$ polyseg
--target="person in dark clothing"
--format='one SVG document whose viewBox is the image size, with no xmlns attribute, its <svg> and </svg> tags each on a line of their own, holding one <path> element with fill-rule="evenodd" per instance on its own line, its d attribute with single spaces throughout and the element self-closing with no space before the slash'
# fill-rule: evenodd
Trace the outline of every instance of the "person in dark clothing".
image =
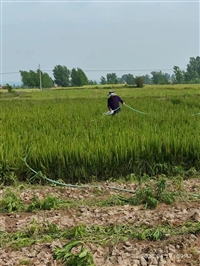
<svg viewBox="0 0 200 266">
<path fill-rule="evenodd" d="M 123 105 L 125 105 L 125 103 L 118 95 L 113 92 L 115 91 L 110 91 L 108 95 L 109 97 L 107 102 L 107 106 L 110 112 L 112 112 L 113 115 L 119 112 L 120 110 L 121 112 L 120 106 L 120 102 Z"/>
</svg>

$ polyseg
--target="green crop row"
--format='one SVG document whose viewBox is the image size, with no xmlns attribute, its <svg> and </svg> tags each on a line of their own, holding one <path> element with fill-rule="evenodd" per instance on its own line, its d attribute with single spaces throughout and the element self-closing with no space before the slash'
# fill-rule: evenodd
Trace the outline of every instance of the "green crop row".
<svg viewBox="0 0 200 266">
<path fill-rule="evenodd" d="M 54 96 L 48 99 L 1 99 L 1 115 L 0 119 L 1 127 L 0 170 L 1 182 L 11 174 L 22 180 L 30 175 L 30 171 L 24 163 L 22 158 L 26 157 L 27 163 L 37 171 L 41 171 L 52 179 L 61 179 L 67 182 L 88 182 L 92 180 L 104 180 L 111 177 L 121 177 L 133 173 L 137 175 L 147 174 L 152 175 L 161 173 L 170 174 L 175 166 L 180 166 L 187 170 L 193 167 L 198 171 L 200 167 L 200 115 L 191 116 L 200 111 L 199 94 L 185 94 L 177 96 L 171 96 L 166 93 L 165 97 L 155 97 L 147 95 L 142 97 L 134 97 L 134 90 L 129 97 L 122 97 L 129 106 L 146 113 L 146 116 L 123 106 L 121 112 L 115 116 L 102 116 L 107 111 L 106 104 L 106 98 L 102 99 L 91 95 L 87 97 L 68 98 L 66 93 L 66 98 L 55 97 L 56 91 L 48 92 L 49 96 L 51 92 Z"/>
</svg>

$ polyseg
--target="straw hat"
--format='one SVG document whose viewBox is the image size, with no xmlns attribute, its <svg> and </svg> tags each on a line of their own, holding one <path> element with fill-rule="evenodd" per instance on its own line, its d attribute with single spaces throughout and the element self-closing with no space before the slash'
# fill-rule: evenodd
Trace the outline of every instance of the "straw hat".
<svg viewBox="0 0 200 266">
<path fill-rule="evenodd" d="M 113 92 L 115 91 L 109 91 L 109 92 L 108 96 L 111 97 L 112 96 L 116 96 L 117 94 Z"/>
</svg>

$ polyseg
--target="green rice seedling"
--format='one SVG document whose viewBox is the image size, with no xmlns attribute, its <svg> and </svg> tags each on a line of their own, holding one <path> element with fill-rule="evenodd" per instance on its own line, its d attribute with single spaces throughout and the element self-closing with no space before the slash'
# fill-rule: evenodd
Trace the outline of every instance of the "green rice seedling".
<svg viewBox="0 0 200 266">
<path fill-rule="evenodd" d="M 144 179 L 144 175 L 138 175 L 137 174 L 136 179 L 138 183 L 138 184 L 140 188 L 142 184 L 145 180 Z"/>
<path fill-rule="evenodd" d="M 127 203 L 135 205 L 144 204 L 145 209 L 146 208 L 155 209 L 157 205 L 161 202 L 168 204 L 169 204 L 173 203 L 178 195 L 176 193 L 172 192 L 166 190 L 166 178 L 162 176 L 156 181 L 155 186 L 151 186 L 147 184 L 145 187 L 141 187 L 137 190 L 135 195 L 127 199 L 126 200 Z"/>
<path fill-rule="evenodd" d="M 0 212 L 5 212 L 22 211 L 24 209 L 24 205 L 21 199 L 12 191 L 8 189 L 3 193 L 3 195 L 0 201 Z"/>
<path fill-rule="evenodd" d="M 62 238 L 63 237 L 70 239 L 83 237 L 86 233 L 86 226 L 82 224 L 80 224 L 76 226 L 71 229 L 70 229 L 62 234 Z"/>
<path fill-rule="evenodd" d="M 166 188 L 166 178 L 161 177 L 156 183 L 156 187 L 157 197 L 159 197 L 159 196 Z"/>
<path fill-rule="evenodd" d="M 42 203 L 41 208 L 43 210 L 47 210 L 56 209 L 58 207 L 61 202 L 60 200 L 53 196 L 49 195 L 46 197 L 45 197 Z"/>
<path fill-rule="evenodd" d="M 40 224 L 34 221 L 26 228 L 21 231 L 21 230 L 14 233 L 0 232 L 0 248 L 13 248 L 18 249 L 22 247 L 28 247 L 33 244 L 41 243 L 45 243 L 49 244 L 53 240 L 59 239 L 62 242 L 67 240 L 72 241 L 80 241 L 86 243 L 93 243 L 98 245 L 107 246 L 112 246 L 122 241 L 138 239 L 143 240 L 155 241 L 162 240 L 166 235 L 175 236 L 185 235 L 189 234 L 193 234 L 197 235 L 200 231 L 200 224 L 196 222 L 191 220 L 191 221 L 181 224 L 178 226 L 169 223 L 164 225 L 147 226 L 131 224 L 127 224 L 100 226 L 99 225 L 85 226 L 84 233 L 76 235 L 71 233 L 73 228 L 61 230 L 60 231 L 56 225 L 51 226 L 51 224 L 44 222 Z M 71 253 L 75 255 L 79 254 L 82 246 L 75 245 L 76 251 L 72 248 L 69 252 L 69 246 L 66 250 L 65 248 L 58 249 L 58 253 L 61 259 L 66 255 L 65 259 L 71 257 Z"/>
<path fill-rule="evenodd" d="M 182 191 L 183 189 L 183 177 L 180 175 L 175 175 L 177 176 L 173 177 L 173 179 L 172 183 L 176 191 Z"/>
<path fill-rule="evenodd" d="M 131 204 L 135 205 L 144 204 L 145 208 L 155 208 L 157 206 L 158 202 L 159 201 L 155 198 L 154 193 L 150 186 L 148 186 L 144 188 L 139 188 L 136 192 L 135 196 L 132 197 L 127 200 L 128 203 Z"/>
<path fill-rule="evenodd" d="M 63 205 L 63 201 L 60 200 L 53 196 L 49 195 L 47 195 L 43 200 L 39 200 L 37 197 L 33 197 L 32 201 L 26 208 L 26 209 L 28 212 L 32 212 L 37 209 L 42 210 L 50 210 L 55 209 Z"/>
<path fill-rule="evenodd" d="M 183 234 L 193 233 L 194 234 L 199 234 L 200 230 L 200 223 L 198 222 L 189 222 L 191 221 L 187 222 L 184 224 L 177 230 L 175 231 L 174 229 L 174 235 Z"/>
<path fill-rule="evenodd" d="M 36 210 L 41 208 L 41 201 L 37 198 L 39 197 L 34 196 L 32 199 L 30 204 L 26 207 L 26 211 L 28 212 L 32 212 Z"/>
<path fill-rule="evenodd" d="M 134 195 L 131 199 L 130 197 L 129 204 L 138 205 L 143 203 L 143 198 L 144 198 L 143 194 L 144 196 L 143 189 L 141 189 L 141 188 L 137 190 L 135 196 Z"/>
<path fill-rule="evenodd" d="M 180 165 L 176 166 L 174 166 L 173 169 L 173 174 L 176 175 L 184 176 L 185 172 L 184 167 Z"/>
<path fill-rule="evenodd" d="M 61 248 L 59 248 L 57 247 L 54 252 L 54 258 L 56 259 L 60 259 L 64 262 L 66 266 L 95 266 L 94 260 L 92 255 L 90 251 L 87 248 L 84 242 L 75 240 L 72 240 L 66 244 Z M 79 247 L 79 251 L 75 252 L 75 250 L 73 253 L 73 249 L 78 249 Z"/>
<path fill-rule="evenodd" d="M 104 199 L 99 202 L 98 203 L 95 199 L 94 205 L 95 203 L 95 206 L 119 206 L 127 204 L 128 202 L 127 200 L 123 194 L 119 194 L 117 195 L 110 195 L 112 196 L 105 198 L 107 199 Z"/>
<path fill-rule="evenodd" d="M 18 184 L 20 185 L 16 188 L 21 191 L 21 190 L 25 190 L 27 188 L 26 184 Z"/>
<path fill-rule="evenodd" d="M 49 235 L 54 234 L 58 232 L 59 232 L 57 225 L 53 223 L 45 222 L 41 224 L 39 223 L 34 219 L 33 219 L 28 227 L 24 232 L 25 235 L 30 237 L 31 236 L 37 235 L 40 234 L 45 234 L 45 233 Z"/>
<path fill-rule="evenodd" d="M 1 162 L 3 163 L 0 166 L 0 186 L 2 186 L 15 185 L 17 182 L 17 177 L 15 173 L 15 169 L 9 166 L 9 165 L 6 160 Z"/>
<path fill-rule="evenodd" d="M 131 173 L 125 177 L 125 181 L 127 181 L 131 183 L 134 183 L 136 181 L 136 177 L 134 173 Z"/>
<path fill-rule="evenodd" d="M 171 204 L 176 200 L 177 196 L 176 194 L 172 192 L 167 192 L 166 191 L 162 192 L 159 196 L 159 202 L 161 202 L 167 204 Z"/>
<path fill-rule="evenodd" d="M 5 234 L 5 233 L 1 236 L 0 234 L 1 246 L 5 247 L 8 246 L 16 250 L 19 250 L 20 248 L 29 246 L 33 244 L 34 243 L 42 243 L 52 241 L 52 238 L 55 238 L 55 236 L 59 235 L 59 231 L 56 225 L 51 223 L 41 223 L 43 224 L 38 223 L 33 219 L 28 227 L 26 228 L 22 231 L 18 231 L 14 233 L 10 234 Z"/>
<path fill-rule="evenodd" d="M 151 198 L 150 196 L 146 198 L 145 203 L 145 207 L 144 205 L 145 208 L 154 209 L 156 208 L 159 202 L 156 198 L 152 197 Z"/>
<path fill-rule="evenodd" d="M 30 221 L 30 224 L 26 230 L 24 230 L 24 234 L 28 237 L 36 235 L 41 232 L 41 227 L 43 230 L 43 226 L 40 225 L 40 223 L 39 225 L 35 219 L 32 219 L 31 223 Z"/>
<path fill-rule="evenodd" d="M 162 239 L 164 236 L 168 231 L 165 227 L 161 227 L 159 226 L 157 227 L 143 230 L 141 234 L 140 233 L 136 236 L 140 239 L 143 240 L 147 239 L 155 241 Z"/>
<path fill-rule="evenodd" d="M 196 167 L 191 167 L 191 168 L 185 171 L 184 176 L 184 180 L 188 179 L 192 177 L 199 177 L 200 175 L 200 173 L 194 168 Z"/>
<path fill-rule="evenodd" d="M 19 250 L 23 247 L 26 247 L 31 245 L 35 242 L 34 240 L 29 238 L 30 237 L 19 237 L 21 238 L 17 238 L 12 241 L 9 243 L 11 248 L 15 250 Z"/>
</svg>

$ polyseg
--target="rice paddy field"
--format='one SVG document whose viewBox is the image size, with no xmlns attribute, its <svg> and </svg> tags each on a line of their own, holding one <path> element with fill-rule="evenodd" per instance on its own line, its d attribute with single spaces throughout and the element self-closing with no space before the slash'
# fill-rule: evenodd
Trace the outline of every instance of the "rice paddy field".
<svg viewBox="0 0 200 266">
<path fill-rule="evenodd" d="M 18 89 L 10 93 L 4 91 L 0 92 L 0 112 L 1 135 L 0 158 L 0 266 L 70 266 L 200 266 L 200 132 L 200 85 L 179 85 L 157 86 L 150 85 L 141 89 L 116 86 L 94 86 L 79 88 L 53 89 L 39 91 L 35 89 L 30 90 Z M 111 88 L 135 111 L 125 106 L 121 106 L 121 112 L 114 116 L 103 115 L 107 110 L 107 94 Z M 137 110 L 146 113 L 141 114 Z"/>
<path fill-rule="evenodd" d="M 173 174 L 177 169 L 188 170 L 192 168 L 200 170 L 200 117 L 199 113 L 200 109 L 200 86 L 194 85 L 170 85 L 166 86 L 146 86 L 141 89 L 115 87 L 115 92 L 130 106 L 147 114 L 143 115 L 122 105 L 120 113 L 114 116 L 104 116 L 103 113 L 107 112 L 107 95 L 110 87 L 101 86 L 60 90 L 56 89 L 39 91 L 17 90 L 12 93 L 1 93 L 1 134 L 0 163 L 4 176 L 11 171 L 21 180 L 28 178 L 30 171 L 24 163 L 24 157 L 31 167 L 37 171 L 41 171 L 52 179 L 61 179 L 65 182 L 74 183 L 78 182 L 83 183 L 97 180 L 99 181 L 111 178 L 118 178 L 127 176 L 131 174 L 140 175 Z"/>
</svg>

